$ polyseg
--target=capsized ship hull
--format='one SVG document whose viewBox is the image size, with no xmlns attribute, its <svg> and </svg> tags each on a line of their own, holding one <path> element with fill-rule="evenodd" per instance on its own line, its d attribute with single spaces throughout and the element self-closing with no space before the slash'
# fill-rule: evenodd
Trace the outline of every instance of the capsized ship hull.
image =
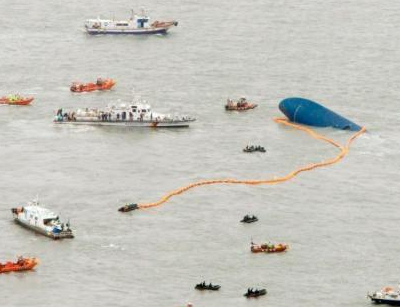
<svg viewBox="0 0 400 307">
<path fill-rule="evenodd" d="M 315 102 L 307 99 L 301 98 L 288 98 L 281 101 L 279 105 L 279 109 L 287 116 L 290 121 L 311 126 L 324 127 L 331 127 L 346 130 L 358 131 L 362 128 L 353 122 Z"/>
</svg>

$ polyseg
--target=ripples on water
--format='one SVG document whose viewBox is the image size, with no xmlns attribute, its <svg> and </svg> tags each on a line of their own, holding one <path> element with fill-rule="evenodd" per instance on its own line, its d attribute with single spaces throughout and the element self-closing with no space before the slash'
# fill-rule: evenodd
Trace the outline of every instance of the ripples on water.
<svg viewBox="0 0 400 307">
<path fill-rule="evenodd" d="M 93 1 L 77 2 L 2 0 L 0 94 L 16 92 L 35 96 L 34 105 L 24 108 L 4 106 L 0 109 L 0 230 L 0 259 L 11 259 L 20 254 L 36 256 L 41 260 L 36 272 L 1 275 L 2 306 L 43 306 L 44 302 L 56 302 L 68 306 L 179 306 L 190 300 L 197 306 L 317 306 L 366 306 L 365 292 L 399 281 L 397 269 L 400 250 L 396 243 L 399 222 L 398 129 L 399 40 L 398 36 L 400 3 L 372 0 L 342 2 L 306 0 L 298 3 L 287 1 L 172 1 L 167 4 L 156 0 L 146 1 L 146 7 L 155 19 L 176 18 L 180 23 L 168 36 L 136 37 L 124 36 L 90 37 L 82 32 L 83 20 L 100 15 L 128 16 L 132 3 L 122 0 L 111 3 Z M 122 203 L 154 201 L 168 191 L 193 181 L 211 178 L 269 178 L 282 175 L 305 163 L 319 161 L 336 154 L 336 150 L 299 132 L 273 123 L 272 118 L 280 115 L 276 105 L 286 96 L 303 96 L 317 100 L 368 128 L 369 132 L 357 140 L 346 158 L 332 167 L 303 174 L 288 183 L 272 186 L 217 186 L 201 187 L 173 199 L 162 207 L 120 215 L 116 210 Z M 133 87 L 159 112 L 191 114 L 199 119 L 187 130 L 162 130 L 53 126 L 52 119 L 57 108 L 101 107 L 113 101 L 130 99 Z M 14 225 L 8 208 L 31 199 L 39 193 L 43 203 L 70 220 L 76 232 L 76 239 L 54 242 Z M 111 92 L 72 95 L 67 86 L 74 80 L 90 81 L 99 76 L 116 78 L 118 84 Z M 283 241 L 290 244 L 291 250 L 283 255 L 253 255 L 248 251 L 251 238 L 257 241 Z M 227 113 L 222 109 L 226 98 L 242 95 L 260 104 L 248 114 Z M 249 286 L 266 287 L 270 293 L 263 299 L 248 301 L 241 296 Z M 192 289 L 202 279 L 223 285 L 219 293 L 199 293 Z M 251 143 L 265 145 L 268 154 L 244 155 L 240 149 Z M 261 221 L 253 225 L 242 225 L 238 222 L 245 213 L 255 213 Z M 350 134 L 323 128 L 322 133 L 344 142 Z"/>
</svg>

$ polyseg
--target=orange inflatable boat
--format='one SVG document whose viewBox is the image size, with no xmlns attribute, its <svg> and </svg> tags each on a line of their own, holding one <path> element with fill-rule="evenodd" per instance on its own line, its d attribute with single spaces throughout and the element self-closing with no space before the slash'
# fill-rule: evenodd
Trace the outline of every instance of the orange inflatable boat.
<svg viewBox="0 0 400 307">
<path fill-rule="evenodd" d="M 262 253 L 260 252 L 269 253 L 277 253 L 287 251 L 289 245 L 281 243 L 277 244 L 270 244 L 272 243 L 267 244 L 263 244 L 259 245 L 252 243 L 251 246 L 251 252 L 256 253 Z"/>
<path fill-rule="evenodd" d="M 89 92 L 99 90 L 108 90 L 112 88 L 116 83 L 114 80 L 110 79 L 106 79 L 98 78 L 96 82 L 97 83 L 89 83 L 85 84 L 77 82 L 72 83 L 70 90 L 73 92 Z"/>
<path fill-rule="evenodd" d="M 18 262 L 10 262 L 0 263 L 0 273 L 3 273 L 15 271 L 24 271 L 33 269 L 38 263 L 38 260 L 35 258 L 27 258 L 19 257 L 17 261 Z"/>
<path fill-rule="evenodd" d="M 0 98 L 0 104 L 17 105 L 28 105 L 35 99 L 32 97 L 27 97 L 25 98 L 19 95 L 8 95 L 8 96 Z"/>
</svg>

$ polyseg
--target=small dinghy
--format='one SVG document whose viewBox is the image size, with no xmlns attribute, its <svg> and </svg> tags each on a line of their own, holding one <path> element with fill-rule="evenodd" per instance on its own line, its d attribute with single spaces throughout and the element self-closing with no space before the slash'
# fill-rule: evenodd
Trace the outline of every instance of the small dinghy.
<svg viewBox="0 0 400 307">
<path fill-rule="evenodd" d="M 119 208 L 118 211 L 123 212 L 127 212 L 132 211 L 138 209 L 138 205 L 136 204 L 130 203 L 132 204 L 127 204 Z"/>
<path fill-rule="evenodd" d="M 262 253 L 260 252 L 269 253 L 278 253 L 287 251 L 288 247 L 288 245 L 283 243 L 275 244 L 267 243 L 258 245 L 251 242 L 251 252 L 256 253 Z"/>
<path fill-rule="evenodd" d="M 246 146 L 243 150 L 243 152 L 251 153 L 254 152 L 260 152 L 264 153 L 266 152 L 265 148 L 259 145 L 256 146 L 252 145 L 250 146 Z"/>
<path fill-rule="evenodd" d="M 262 296 L 267 294 L 267 290 L 265 289 L 260 289 L 262 290 L 257 289 L 253 290 L 252 288 L 248 288 L 247 292 L 243 295 L 248 298 L 252 298 Z"/>
<path fill-rule="evenodd" d="M 114 80 L 110 79 L 106 79 L 98 78 L 96 82 L 97 83 L 88 83 L 86 84 L 77 82 L 73 82 L 70 88 L 71 92 L 89 92 L 99 90 L 108 90 L 112 88 L 116 83 Z"/>
<path fill-rule="evenodd" d="M 258 221 L 258 218 L 256 216 L 252 215 L 253 216 L 247 215 L 246 214 L 240 222 L 245 223 L 252 223 Z"/>
<path fill-rule="evenodd" d="M 246 110 L 253 109 L 258 106 L 256 105 L 258 104 L 249 103 L 245 97 L 241 97 L 238 101 L 233 101 L 233 100 L 228 98 L 225 108 L 228 111 L 242 111 Z"/>
<path fill-rule="evenodd" d="M 32 97 L 23 97 L 17 94 L 15 95 L 9 95 L 5 97 L 0 97 L 0 104 L 17 105 L 28 105 L 35 99 Z"/>
<path fill-rule="evenodd" d="M 17 261 L 15 262 L 11 262 L 9 261 L 4 263 L 0 263 L 0 273 L 3 273 L 15 271 L 24 271 L 33 269 L 38 263 L 37 259 L 35 258 L 29 258 L 19 257 Z"/>
<path fill-rule="evenodd" d="M 206 284 L 204 280 L 203 282 L 196 285 L 195 288 L 195 289 L 200 290 L 208 290 L 215 291 L 219 290 L 221 286 L 219 285 L 212 285 L 211 283 L 207 284 Z"/>
</svg>

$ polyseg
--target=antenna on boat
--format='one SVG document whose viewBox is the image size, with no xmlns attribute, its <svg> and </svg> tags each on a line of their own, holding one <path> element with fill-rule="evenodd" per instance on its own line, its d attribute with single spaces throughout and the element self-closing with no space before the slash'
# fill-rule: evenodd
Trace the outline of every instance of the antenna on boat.
<svg viewBox="0 0 400 307">
<path fill-rule="evenodd" d="M 134 14 L 135 16 L 134 12 L 133 8 L 132 10 L 131 8 L 131 16 L 130 20 L 133 20 L 134 18 Z"/>
</svg>

